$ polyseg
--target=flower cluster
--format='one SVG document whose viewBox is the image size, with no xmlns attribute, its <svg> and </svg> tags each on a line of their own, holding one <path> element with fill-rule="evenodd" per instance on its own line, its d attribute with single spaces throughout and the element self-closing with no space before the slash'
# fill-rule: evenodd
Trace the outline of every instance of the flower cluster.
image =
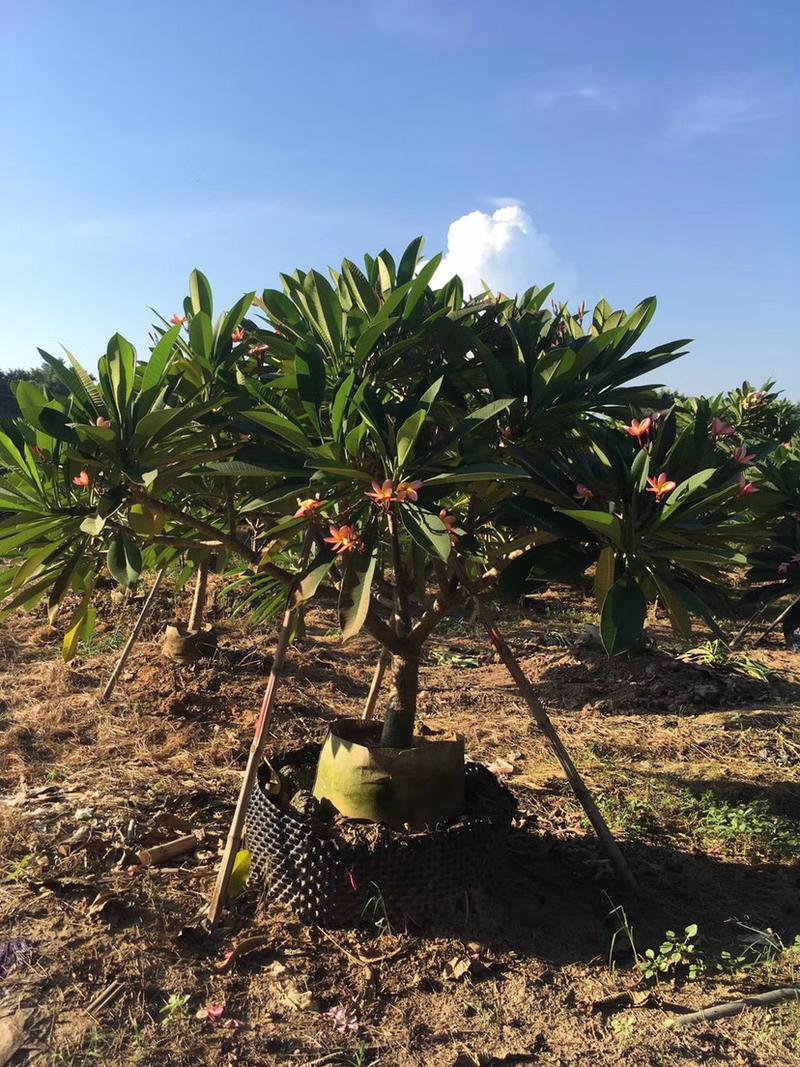
<svg viewBox="0 0 800 1067">
<path fill-rule="evenodd" d="M 393 503 L 416 502 L 418 498 L 418 490 L 425 484 L 420 480 L 407 482 L 402 480 L 396 487 L 392 479 L 386 479 L 382 484 L 372 480 L 372 491 L 365 492 L 365 496 L 371 499 L 378 505 L 386 509 Z"/>
</svg>

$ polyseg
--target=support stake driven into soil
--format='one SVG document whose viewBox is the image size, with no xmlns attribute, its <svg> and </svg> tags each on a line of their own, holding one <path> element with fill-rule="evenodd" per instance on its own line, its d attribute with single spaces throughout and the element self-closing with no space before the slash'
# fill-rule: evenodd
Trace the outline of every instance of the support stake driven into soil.
<svg viewBox="0 0 800 1067">
<path fill-rule="evenodd" d="M 463 563 L 453 555 L 453 566 L 464 589 L 468 592 L 474 603 L 480 620 L 500 658 L 514 680 L 534 719 L 539 726 L 559 761 L 567 778 L 600 840 L 618 876 L 632 893 L 638 893 L 638 885 L 618 845 L 574 763 L 521 666 L 499 631 L 489 610 L 471 586 Z"/>
</svg>

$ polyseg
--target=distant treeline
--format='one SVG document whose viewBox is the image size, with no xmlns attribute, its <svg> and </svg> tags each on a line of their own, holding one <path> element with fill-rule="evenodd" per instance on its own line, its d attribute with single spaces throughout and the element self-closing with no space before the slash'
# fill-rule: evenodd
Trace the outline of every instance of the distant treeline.
<svg viewBox="0 0 800 1067">
<path fill-rule="evenodd" d="M 20 411 L 16 401 L 14 387 L 18 381 L 27 380 L 46 387 L 51 397 L 66 396 L 66 390 L 49 365 L 43 363 L 40 367 L 29 369 L 14 369 L 6 371 L 0 370 L 0 419 L 8 419 L 20 416 Z"/>
</svg>

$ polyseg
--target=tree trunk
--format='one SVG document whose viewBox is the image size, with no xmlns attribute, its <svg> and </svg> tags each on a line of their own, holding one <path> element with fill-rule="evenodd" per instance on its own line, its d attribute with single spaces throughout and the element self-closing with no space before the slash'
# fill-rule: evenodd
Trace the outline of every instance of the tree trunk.
<svg viewBox="0 0 800 1067">
<path fill-rule="evenodd" d="M 392 694 L 389 708 L 386 713 L 381 739 L 381 746 L 397 748 L 409 748 L 413 746 L 419 676 L 419 655 L 415 653 L 395 657 L 392 684 Z"/>
</svg>

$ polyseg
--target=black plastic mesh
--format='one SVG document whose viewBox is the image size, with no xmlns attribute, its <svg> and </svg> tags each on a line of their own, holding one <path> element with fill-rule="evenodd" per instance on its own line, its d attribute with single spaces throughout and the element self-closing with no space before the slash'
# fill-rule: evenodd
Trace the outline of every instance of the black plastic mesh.
<svg viewBox="0 0 800 1067">
<path fill-rule="evenodd" d="M 266 766 L 261 766 L 246 820 L 247 846 L 252 856 L 254 874 L 263 880 L 268 901 L 288 904 L 303 921 L 326 926 L 350 926 L 370 911 L 420 921 L 464 898 L 463 894 L 497 873 L 505 854 L 515 803 L 512 796 L 483 765 L 469 762 L 466 766 L 467 808 L 475 812 L 452 825 L 417 834 L 378 834 L 374 843 L 349 844 L 335 837 L 321 838 L 311 830 L 310 820 L 293 809 L 283 807 L 264 788 L 271 774 Z"/>
</svg>

